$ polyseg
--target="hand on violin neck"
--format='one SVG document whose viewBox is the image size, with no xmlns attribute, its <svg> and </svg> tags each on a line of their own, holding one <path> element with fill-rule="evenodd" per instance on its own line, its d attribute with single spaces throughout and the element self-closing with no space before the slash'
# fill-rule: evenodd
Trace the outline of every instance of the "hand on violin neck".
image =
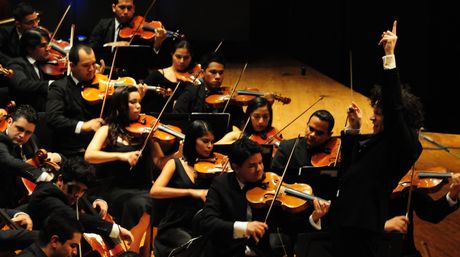
<svg viewBox="0 0 460 257">
<path fill-rule="evenodd" d="M 264 97 L 272 106 L 275 100 L 275 97 L 273 93 L 272 92 L 269 92 L 265 93 L 263 97 Z"/>
<path fill-rule="evenodd" d="M 408 218 L 404 215 L 400 215 L 402 216 L 396 216 L 386 221 L 384 227 L 384 231 L 388 233 L 391 232 L 396 231 L 402 233 L 407 233 L 407 229 L 409 222 Z"/>
<path fill-rule="evenodd" d="M 99 213 L 100 217 L 104 219 L 108 212 L 108 205 L 106 201 L 102 199 L 97 199 L 93 202 L 92 207 L 95 209 L 99 209 Z"/>
<path fill-rule="evenodd" d="M 316 199 L 313 200 L 314 210 L 312 213 L 312 218 L 315 223 L 319 223 L 318 222 L 322 216 L 323 217 L 326 213 L 328 213 L 330 206 L 330 201 L 325 201 L 314 198 Z"/>
<path fill-rule="evenodd" d="M 101 118 L 96 118 L 88 121 L 84 122 L 81 128 L 81 131 L 85 132 L 96 131 L 104 124 L 104 120 Z"/>
<path fill-rule="evenodd" d="M 33 225 L 33 223 L 30 217 L 27 213 L 23 212 L 18 212 L 11 220 L 11 221 L 28 230 L 28 231 L 32 231 Z"/>
<path fill-rule="evenodd" d="M 167 34 L 165 29 L 163 28 L 165 27 L 159 27 L 161 28 L 156 28 L 155 31 L 154 42 L 153 46 L 157 51 L 160 48 L 163 42 L 167 37 Z"/>
<path fill-rule="evenodd" d="M 347 112 L 347 117 L 350 129 L 360 129 L 361 126 L 362 112 L 360 108 L 356 103 L 352 102 L 350 106 L 348 107 Z"/>
</svg>

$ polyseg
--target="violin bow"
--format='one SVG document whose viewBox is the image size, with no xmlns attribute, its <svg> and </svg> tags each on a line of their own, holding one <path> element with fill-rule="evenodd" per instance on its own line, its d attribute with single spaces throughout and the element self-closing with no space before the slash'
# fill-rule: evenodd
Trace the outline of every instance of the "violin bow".
<svg viewBox="0 0 460 257">
<path fill-rule="evenodd" d="M 74 36 L 75 28 L 75 24 L 73 24 L 71 25 L 70 38 L 70 48 L 74 47 L 73 46 Z M 67 64 L 67 76 L 69 76 L 71 71 L 70 68 L 70 62 L 68 61 L 69 59 L 69 52 L 68 50 L 66 54 Z"/>
<path fill-rule="evenodd" d="M 225 112 L 232 98 L 236 91 L 236 89 L 241 79 L 241 78 L 245 71 L 247 67 L 248 63 L 246 62 L 237 80 L 232 88 L 232 90 L 228 100 L 227 101 L 223 109 L 222 113 L 226 113 Z"/>
<path fill-rule="evenodd" d="M 291 160 L 295 149 L 299 141 L 300 135 L 298 135 L 291 150 L 289 157 L 286 164 L 280 180 L 275 191 L 274 198 L 273 196 L 273 201 L 271 202 L 265 218 L 264 223 L 267 223 L 268 219 L 277 197 L 281 189 L 284 178 L 285 175 Z"/>
<path fill-rule="evenodd" d="M 158 116 L 155 121 L 150 128 L 149 132 L 140 150 L 140 154 L 138 158 L 139 159 L 142 155 L 143 151 L 147 145 L 148 142 L 152 134 L 155 130 L 154 129 L 159 123 L 160 119 L 169 103 L 170 103 L 177 90 L 178 89 L 181 82 L 179 81 L 176 85 L 173 91 L 167 100 Z M 131 166 L 130 169 L 131 171 L 134 166 Z"/>
<path fill-rule="evenodd" d="M 71 7 L 71 3 L 69 3 L 69 4 L 60 20 L 56 28 L 52 34 L 48 43 L 48 47 L 50 47 L 55 36 L 67 14 Z"/>
<path fill-rule="evenodd" d="M 297 116 L 291 121 L 281 129 L 275 134 L 268 138 L 264 143 L 265 144 L 269 143 L 272 139 L 278 135 L 288 127 L 299 118 L 314 106 L 319 102 L 324 99 L 325 96 L 320 96 L 315 102 L 308 107 L 301 113 Z"/>
<path fill-rule="evenodd" d="M 130 39 L 128 43 L 128 45 L 132 45 L 131 44 L 134 39 L 134 36 L 140 29 L 145 20 L 146 15 L 150 12 L 156 2 L 156 0 L 152 0 L 150 4 L 146 10 L 143 16 L 142 15 L 142 19 L 138 26 L 136 28 L 133 34 L 133 35 Z"/>
<path fill-rule="evenodd" d="M 411 206 L 412 197 L 413 187 L 414 189 L 413 183 L 415 175 L 415 165 L 413 165 L 411 169 L 412 171 L 411 177 L 411 181 L 410 185 L 408 198 L 406 208 L 405 218 L 409 219 L 410 205 Z"/>
<path fill-rule="evenodd" d="M 77 221 L 80 221 L 79 208 L 79 199 L 77 199 L 75 205 L 76 217 Z M 79 257 L 82 257 L 82 252 L 81 239 L 78 243 L 79 251 L 78 251 L 79 253 Z"/>
</svg>

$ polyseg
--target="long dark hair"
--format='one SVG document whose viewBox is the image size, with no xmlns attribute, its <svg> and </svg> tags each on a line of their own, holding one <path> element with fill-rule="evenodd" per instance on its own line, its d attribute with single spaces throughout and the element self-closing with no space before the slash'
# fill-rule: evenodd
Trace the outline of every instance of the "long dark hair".
<svg viewBox="0 0 460 257">
<path fill-rule="evenodd" d="M 205 121 L 199 120 L 194 120 L 187 129 L 185 134 L 185 138 L 183 148 L 183 156 L 189 165 L 194 165 L 198 156 L 196 152 L 196 141 L 198 138 L 203 136 L 209 132 L 213 134 L 213 132 L 209 125 Z"/>
<path fill-rule="evenodd" d="M 248 125 L 245 131 L 245 135 L 259 134 L 268 132 L 272 127 L 273 112 L 271 104 L 264 98 L 262 97 L 257 97 L 250 101 L 247 107 L 245 115 L 246 119 L 249 119 L 253 112 L 257 109 L 261 107 L 267 107 L 270 115 L 270 118 L 266 128 L 263 131 L 257 132 L 254 129 L 251 122 Z"/>
<path fill-rule="evenodd" d="M 129 94 L 133 92 L 138 92 L 137 88 L 133 86 L 127 86 L 125 87 L 117 88 L 113 95 L 111 99 L 111 104 L 106 121 L 108 123 L 109 127 L 108 139 L 110 144 L 113 145 L 116 143 L 118 136 L 129 142 L 132 140 L 133 136 L 129 134 L 126 128 L 131 122 L 129 118 L 129 106 L 128 108 L 129 100 Z"/>
</svg>

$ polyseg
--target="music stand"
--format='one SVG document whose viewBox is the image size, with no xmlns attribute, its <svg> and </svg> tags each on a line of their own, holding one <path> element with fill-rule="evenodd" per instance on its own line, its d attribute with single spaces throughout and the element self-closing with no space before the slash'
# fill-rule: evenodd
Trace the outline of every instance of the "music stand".
<svg viewBox="0 0 460 257">
<path fill-rule="evenodd" d="M 270 144 L 263 144 L 262 146 L 261 144 L 262 150 L 262 155 L 264 167 L 264 171 L 269 171 L 271 166 L 273 149 L 274 146 Z M 230 151 L 232 145 L 230 144 L 215 144 L 213 149 L 214 151 L 222 154 L 227 155 L 231 152 Z"/>
<path fill-rule="evenodd" d="M 336 195 L 338 187 L 338 167 L 323 167 L 303 166 L 298 169 L 298 176 L 297 181 L 301 183 L 305 183 L 310 185 L 313 189 L 314 195 L 316 195 L 327 200 L 333 199 Z"/>
<path fill-rule="evenodd" d="M 148 68 L 151 67 L 154 61 L 157 57 L 152 47 L 144 45 L 132 45 L 128 46 L 119 46 L 118 49 L 117 59 L 115 61 L 115 68 L 119 71 L 124 70 L 124 74 L 120 76 L 128 76 L 132 77 L 136 79 L 143 79 L 147 77 L 149 71 Z M 113 59 L 113 55 L 115 50 L 112 51 L 112 47 L 98 47 L 94 49 L 97 60 L 104 59 L 107 67 L 110 68 Z M 113 76 L 115 79 L 119 75 Z"/>
<path fill-rule="evenodd" d="M 190 116 L 190 122 L 192 122 L 196 120 L 202 120 L 206 122 L 210 125 L 214 132 L 215 141 L 217 141 L 221 139 L 229 130 L 230 118 L 230 114 L 228 113 L 191 113 Z"/>
</svg>

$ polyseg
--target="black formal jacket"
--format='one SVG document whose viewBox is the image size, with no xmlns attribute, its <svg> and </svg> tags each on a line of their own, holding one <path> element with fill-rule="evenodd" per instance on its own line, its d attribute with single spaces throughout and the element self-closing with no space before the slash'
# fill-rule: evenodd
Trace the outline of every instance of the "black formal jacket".
<svg viewBox="0 0 460 257">
<path fill-rule="evenodd" d="M 202 83 L 198 86 L 187 84 L 183 93 L 179 95 L 176 101 L 173 109 L 173 113 L 186 113 L 188 114 L 193 112 L 204 113 L 218 113 L 222 112 L 223 108 L 214 108 L 208 105 L 205 101 L 206 97 L 211 94 L 217 93 L 221 93 L 220 89 L 207 90 L 207 89 L 204 83 Z M 230 121 L 231 125 L 241 128 L 244 124 L 245 120 L 245 115 L 242 107 L 230 104 L 228 107 L 226 112 L 231 114 Z"/>
<path fill-rule="evenodd" d="M 29 247 L 23 251 L 18 255 L 16 256 L 25 257 L 48 257 L 38 245 L 36 242 Z"/>
<path fill-rule="evenodd" d="M 34 226 L 34 228 L 39 229 L 43 226 L 47 217 L 54 213 L 60 213 L 66 216 L 76 218 L 76 212 L 74 206 L 71 206 L 63 191 L 62 191 L 54 184 L 50 182 L 43 182 L 38 184 L 29 201 L 27 208 L 27 213 L 31 216 Z M 86 213 L 80 213 L 79 218 L 80 221 L 83 226 L 85 233 L 95 233 L 107 237 L 109 236 L 113 226 L 113 224 L 108 222 L 97 216 Z"/>
<path fill-rule="evenodd" d="M 14 25 L 10 25 L 12 26 L 0 26 L 0 63 L 4 66 L 12 59 L 10 58 L 19 57 L 20 55 L 19 36 Z"/>
<path fill-rule="evenodd" d="M 13 142 L 5 132 L 0 133 L 0 206 L 3 207 L 14 208 L 21 204 L 23 199 L 27 196 L 27 192 L 20 178 L 23 177 L 31 181 L 36 181 L 43 171 L 28 164 L 22 159 L 17 145 L 13 143 Z M 33 135 L 26 144 L 23 145 L 23 152 L 26 158 L 30 158 L 35 155 L 35 154 L 38 149 L 35 138 Z"/>
<path fill-rule="evenodd" d="M 336 227 L 343 230 L 348 228 L 364 230 L 374 233 L 382 234 L 388 212 L 388 199 L 399 181 L 413 165 L 421 153 L 422 149 L 416 130 L 408 126 L 404 118 L 402 108 L 401 86 L 397 69 L 384 70 L 384 81 L 382 89 L 383 99 L 384 131 L 369 138 L 361 135 L 346 135 L 342 133 L 342 149 L 341 168 L 339 172 L 339 187 L 336 199 L 332 201 L 330 214 Z"/>
<path fill-rule="evenodd" d="M 65 155 L 65 156 L 83 154 L 87 146 L 91 140 L 94 133 L 88 133 L 82 132 L 78 134 L 75 133 L 76 124 L 80 121 L 87 121 L 94 118 L 99 117 L 101 106 L 100 104 L 91 105 L 85 102 L 81 94 L 82 87 L 76 85 L 70 76 L 54 81 L 50 86 L 46 105 L 47 121 L 48 125 L 53 129 L 56 137 L 54 141 L 57 151 Z"/>
<path fill-rule="evenodd" d="M 233 226 L 235 221 L 247 221 L 247 201 L 245 195 L 245 191 L 241 189 L 236 178 L 234 172 L 221 175 L 214 179 L 208 192 L 200 223 L 201 232 L 205 234 L 210 241 L 206 252 L 207 256 L 244 256 L 245 246 L 249 244 L 249 240 L 245 238 L 239 239 L 233 239 Z M 259 242 L 258 247 L 261 256 L 270 256 L 268 242 L 265 241 L 265 235 L 261 242 Z M 253 220 L 263 220 L 262 216 L 253 209 Z"/>
<path fill-rule="evenodd" d="M 12 251 L 25 248 L 32 244 L 36 240 L 38 239 L 38 231 L 29 231 L 25 229 L 14 230 L 13 228 L 9 230 L 0 230 L 0 251 Z M 9 209 L 5 211 L 7 212 L 9 218 L 13 218 L 15 214 L 19 212 L 19 210 Z"/>
<path fill-rule="evenodd" d="M 24 57 L 18 57 L 12 59 L 6 66 L 14 70 L 14 76 L 9 81 L 9 89 L 10 97 L 15 101 L 17 105 L 25 104 L 29 104 L 33 106 L 37 112 L 41 112 L 45 111 L 46 97 L 47 99 L 49 81 L 43 72 L 39 71 L 40 77 L 36 73 L 32 64 Z"/>
<path fill-rule="evenodd" d="M 89 43 L 89 44 L 92 48 L 101 47 L 106 43 L 115 41 L 114 40 L 115 26 L 115 18 L 108 18 L 104 19 L 101 19 L 94 28 L 90 36 Z"/>
</svg>

